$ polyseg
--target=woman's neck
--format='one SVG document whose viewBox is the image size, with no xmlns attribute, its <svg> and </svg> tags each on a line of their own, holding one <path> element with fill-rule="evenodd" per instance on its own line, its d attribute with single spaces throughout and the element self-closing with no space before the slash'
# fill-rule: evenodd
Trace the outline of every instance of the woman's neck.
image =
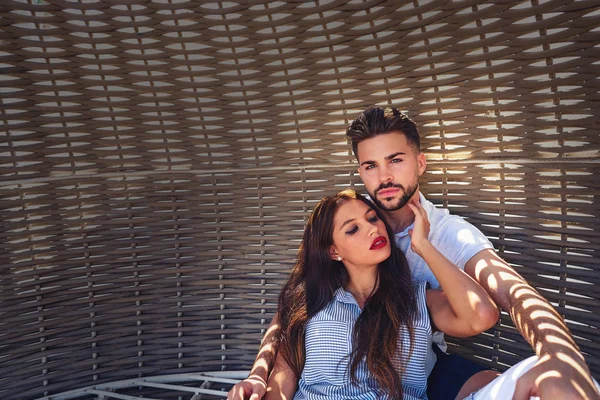
<svg viewBox="0 0 600 400">
<path fill-rule="evenodd" d="M 377 275 L 378 268 L 376 265 L 371 267 L 358 269 L 346 267 L 349 274 L 350 278 L 344 289 L 352 294 L 360 308 L 362 309 L 368 298 L 376 289 L 376 285 L 378 284 Z"/>
</svg>

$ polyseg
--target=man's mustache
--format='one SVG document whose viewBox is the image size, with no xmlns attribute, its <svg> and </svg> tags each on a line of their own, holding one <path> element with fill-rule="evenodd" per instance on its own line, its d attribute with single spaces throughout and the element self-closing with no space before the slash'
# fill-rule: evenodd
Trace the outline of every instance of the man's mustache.
<svg viewBox="0 0 600 400">
<path fill-rule="evenodd" d="M 405 189 L 401 184 L 395 184 L 392 182 L 387 182 L 389 183 L 384 183 L 379 186 L 375 191 L 375 195 L 377 195 L 379 191 L 389 188 L 397 188 L 402 190 L 406 190 Z"/>
</svg>

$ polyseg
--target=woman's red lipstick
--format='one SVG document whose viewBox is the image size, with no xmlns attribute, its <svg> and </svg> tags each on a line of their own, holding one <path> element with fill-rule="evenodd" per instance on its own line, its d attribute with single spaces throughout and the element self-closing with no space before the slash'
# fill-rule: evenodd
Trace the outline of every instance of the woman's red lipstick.
<svg viewBox="0 0 600 400">
<path fill-rule="evenodd" d="M 370 248 L 372 250 L 376 250 L 385 247 L 387 243 L 387 239 L 386 238 L 382 236 L 378 236 L 373 242 Z"/>
</svg>

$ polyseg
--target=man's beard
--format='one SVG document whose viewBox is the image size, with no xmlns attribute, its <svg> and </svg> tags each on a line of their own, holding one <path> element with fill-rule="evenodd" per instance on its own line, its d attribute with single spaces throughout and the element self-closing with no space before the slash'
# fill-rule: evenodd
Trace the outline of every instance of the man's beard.
<svg viewBox="0 0 600 400">
<path fill-rule="evenodd" d="M 391 182 L 381 185 L 376 189 L 374 193 L 370 194 L 371 198 L 380 209 L 387 211 L 395 211 L 400 209 L 406 205 L 415 193 L 418 188 L 418 179 L 415 184 L 410 186 L 406 190 L 403 185 L 398 184 L 394 184 Z M 394 203 L 388 203 L 387 205 L 378 199 L 377 195 L 380 190 L 386 189 L 391 187 L 396 188 L 403 190 L 403 195 Z"/>
</svg>

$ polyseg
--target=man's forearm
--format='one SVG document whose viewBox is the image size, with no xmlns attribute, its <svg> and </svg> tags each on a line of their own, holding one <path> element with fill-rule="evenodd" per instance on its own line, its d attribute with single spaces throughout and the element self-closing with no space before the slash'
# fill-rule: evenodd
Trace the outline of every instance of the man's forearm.
<svg viewBox="0 0 600 400">
<path fill-rule="evenodd" d="M 568 328 L 555 308 L 543 297 L 529 285 L 524 282 L 512 284 L 509 303 L 507 310 L 519 331 L 539 356 L 562 354 L 578 362 L 585 363 L 583 357 Z"/>
<path fill-rule="evenodd" d="M 555 308 L 504 261 L 490 249 L 479 253 L 466 263 L 465 271 L 479 282 L 498 305 L 509 313 L 517 329 L 534 350 L 539 360 L 534 367 L 519 379 L 522 389 L 538 393 L 541 398 L 553 398 L 594 399 L 600 400 L 599 394 L 593 381 L 588 367 L 568 328 Z"/>
<path fill-rule="evenodd" d="M 482 252 L 471 266 L 468 272 L 486 289 L 496 303 L 503 309 L 509 313 L 517 329 L 534 350 L 538 356 L 553 355 L 560 353 L 568 354 L 577 361 L 585 362 L 568 328 L 554 307 L 518 274 L 491 250 L 489 253 Z"/>
<path fill-rule="evenodd" d="M 278 347 L 278 343 L 277 339 L 279 328 L 278 319 L 278 315 L 276 314 L 270 324 L 264 336 L 256 358 L 252 368 L 248 377 L 256 377 L 262 379 L 267 382 L 269 375 L 273 368 L 277 353 Z"/>
</svg>

